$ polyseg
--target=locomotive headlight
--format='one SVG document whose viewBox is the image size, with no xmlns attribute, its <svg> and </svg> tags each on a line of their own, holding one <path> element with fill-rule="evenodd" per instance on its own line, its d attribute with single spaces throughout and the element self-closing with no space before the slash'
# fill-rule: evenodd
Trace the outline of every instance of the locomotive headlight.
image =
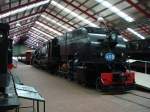
<svg viewBox="0 0 150 112">
<path fill-rule="evenodd" d="M 105 54 L 105 57 L 106 61 L 114 61 L 115 59 L 115 54 L 111 52 L 109 52 Z"/>
</svg>

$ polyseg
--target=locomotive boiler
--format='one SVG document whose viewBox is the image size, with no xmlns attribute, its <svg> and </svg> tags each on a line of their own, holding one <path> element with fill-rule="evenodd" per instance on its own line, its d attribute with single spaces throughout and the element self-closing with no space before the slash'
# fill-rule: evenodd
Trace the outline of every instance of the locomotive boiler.
<svg viewBox="0 0 150 112">
<path fill-rule="evenodd" d="M 63 36 L 56 38 L 51 41 L 47 42 L 40 50 L 37 50 L 33 59 L 33 64 L 37 63 L 38 62 L 34 60 L 38 60 L 41 63 L 38 65 L 43 65 L 43 64 L 53 71 L 57 71 L 66 72 L 65 77 L 69 78 L 71 80 L 75 80 L 80 83 L 87 85 L 95 85 L 97 89 L 98 88 L 103 89 L 118 88 L 122 87 L 120 88 L 128 89 L 134 87 L 135 78 L 134 77 L 134 72 L 130 72 L 128 64 L 126 61 L 127 57 L 126 54 L 126 50 L 124 41 L 119 36 L 119 32 L 115 30 L 109 30 L 102 28 L 87 27 L 83 27 L 70 32 L 65 33 Z"/>
</svg>

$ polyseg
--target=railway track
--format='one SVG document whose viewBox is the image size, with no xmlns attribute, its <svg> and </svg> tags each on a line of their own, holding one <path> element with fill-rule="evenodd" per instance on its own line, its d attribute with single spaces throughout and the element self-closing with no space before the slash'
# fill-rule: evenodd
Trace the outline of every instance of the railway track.
<svg viewBox="0 0 150 112">
<path fill-rule="evenodd" d="M 143 92 L 134 90 L 134 91 L 129 92 L 125 94 L 117 95 L 113 95 L 114 97 L 122 100 L 128 103 L 136 104 L 137 105 L 145 108 L 150 109 L 150 94 L 148 93 Z"/>
</svg>

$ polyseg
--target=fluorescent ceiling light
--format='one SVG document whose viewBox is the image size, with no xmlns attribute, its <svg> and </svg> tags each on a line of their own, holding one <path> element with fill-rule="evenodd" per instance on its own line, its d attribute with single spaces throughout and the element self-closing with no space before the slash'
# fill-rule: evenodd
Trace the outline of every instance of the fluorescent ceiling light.
<svg viewBox="0 0 150 112">
<path fill-rule="evenodd" d="M 122 39 L 126 42 L 127 42 L 129 41 L 125 38 Z"/>
<path fill-rule="evenodd" d="M 72 31 L 73 30 L 65 26 L 54 20 L 53 20 L 50 18 L 44 15 L 42 15 L 40 16 L 47 20 L 59 26 L 68 31 Z"/>
<path fill-rule="evenodd" d="M 98 2 L 109 9 L 110 10 L 122 18 L 128 22 L 133 22 L 134 20 L 134 19 L 125 13 L 121 11 L 121 10 L 114 6 L 112 4 L 105 0 L 95 0 Z"/>
<path fill-rule="evenodd" d="M 50 3 L 54 6 L 55 6 L 60 9 L 66 12 L 67 13 L 69 13 L 71 15 L 84 22 L 84 23 L 94 27 L 99 27 L 97 25 L 86 19 L 79 15 L 67 8 L 66 8 L 55 1 L 54 0 Z"/>
<path fill-rule="evenodd" d="M 12 10 L 0 15 L 0 19 L 13 15 L 24 11 L 29 10 L 33 8 L 38 7 L 42 5 L 48 4 L 50 1 L 51 0 L 43 0 L 40 2 L 29 5 L 24 6 L 24 7 L 13 10 Z"/>
<path fill-rule="evenodd" d="M 36 25 L 37 24 L 50 31 L 54 32 L 56 34 L 61 35 L 63 34 L 47 26 L 42 23 L 41 23 L 38 21 L 36 21 Z"/>
<path fill-rule="evenodd" d="M 45 41 L 49 40 L 45 38 L 43 38 L 43 37 L 36 34 L 30 31 L 29 30 L 29 35 L 39 38 Z"/>
<path fill-rule="evenodd" d="M 50 35 L 46 33 L 39 30 L 39 29 L 33 27 L 30 29 L 32 29 L 48 37 L 52 39 L 55 38 Z"/>
<path fill-rule="evenodd" d="M 146 38 L 134 30 L 130 28 L 128 28 L 126 29 L 135 35 L 141 38 L 141 39 L 145 39 Z"/>
</svg>

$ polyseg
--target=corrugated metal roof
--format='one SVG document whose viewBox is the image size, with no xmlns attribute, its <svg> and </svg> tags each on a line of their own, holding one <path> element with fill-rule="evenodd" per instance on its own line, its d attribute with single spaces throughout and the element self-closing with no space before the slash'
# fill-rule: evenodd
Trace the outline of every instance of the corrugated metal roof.
<svg viewBox="0 0 150 112">
<path fill-rule="evenodd" d="M 95 26 L 99 27 L 99 23 L 98 18 L 103 17 L 107 24 L 119 29 L 124 38 L 129 40 L 140 39 L 137 34 L 126 29 L 129 28 L 146 38 L 150 37 L 150 0 L 0 0 L 0 22 L 5 22 L 9 23 L 11 28 L 9 38 L 20 38 L 24 36 L 28 36 L 29 37 L 25 43 L 30 46 L 38 47 L 36 43 L 40 46 L 46 41 L 58 36 L 66 32 L 86 25 Z"/>
</svg>

